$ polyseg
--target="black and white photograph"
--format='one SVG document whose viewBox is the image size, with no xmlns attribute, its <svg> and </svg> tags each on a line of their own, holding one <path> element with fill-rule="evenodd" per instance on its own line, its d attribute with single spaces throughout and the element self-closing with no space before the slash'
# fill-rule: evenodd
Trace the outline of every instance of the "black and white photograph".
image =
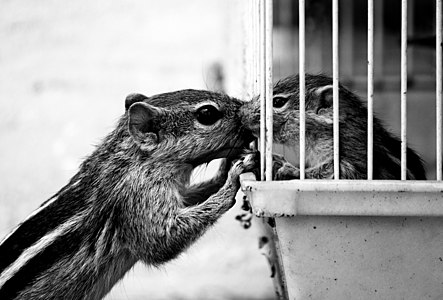
<svg viewBox="0 0 443 300">
<path fill-rule="evenodd" d="M 69 299 L 104 300 L 264 300 L 443 299 L 443 0 L 88 0 L 0 0 L 0 300 Z"/>
</svg>

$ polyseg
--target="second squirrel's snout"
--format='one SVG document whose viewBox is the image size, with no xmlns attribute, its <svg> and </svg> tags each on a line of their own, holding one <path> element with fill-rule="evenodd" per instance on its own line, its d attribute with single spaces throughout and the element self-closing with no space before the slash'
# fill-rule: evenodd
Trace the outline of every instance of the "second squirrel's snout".
<svg viewBox="0 0 443 300">
<path fill-rule="evenodd" d="M 257 98 L 252 100 L 244 103 L 240 109 L 239 113 L 242 124 L 244 128 L 250 131 L 251 131 L 254 136 L 258 137 L 260 133 L 260 103 Z"/>
</svg>

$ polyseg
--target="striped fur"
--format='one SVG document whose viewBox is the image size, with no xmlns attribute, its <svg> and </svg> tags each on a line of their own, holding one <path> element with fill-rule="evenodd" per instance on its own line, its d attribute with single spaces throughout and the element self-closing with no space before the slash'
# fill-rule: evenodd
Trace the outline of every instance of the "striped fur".
<svg viewBox="0 0 443 300">
<path fill-rule="evenodd" d="M 140 149 L 143 142 L 137 141 L 129 132 L 131 114 L 130 110 L 121 118 L 116 128 L 82 164 L 79 171 L 66 186 L 34 212 L 0 243 L 0 299 L 101 299 L 112 287 L 137 261 L 156 266 L 174 258 L 182 252 L 224 213 L 233 205 L 238 186 L 238 175 L 253 166 L 254 162 L 250 158 L 239 161 L 229 169 L 229 164 L 224 164 L 215 178 L 194 186 L 189 186 L 189 177 L 194 165 L 219 157 L 229 157 L 230 161 L 251 138 L 245 131 L 239 129 L 240 122 L 236 112 L 243 103 L 224 95 L 202 91 L 185 90 L 151 97 L 137 97 L 137 101 L 142 101 L 158 107 L 160 114 L 149 126 L 154 124 L 158 141 L 150 144 L 149 152 Z M 224 115 L 216 127 L 197 125 L 193 110 L 199 103 L 211 101 L 223 109 Z M 128 107 L 136 101 L 131 100 L 127 103 Z"/>
</svg>

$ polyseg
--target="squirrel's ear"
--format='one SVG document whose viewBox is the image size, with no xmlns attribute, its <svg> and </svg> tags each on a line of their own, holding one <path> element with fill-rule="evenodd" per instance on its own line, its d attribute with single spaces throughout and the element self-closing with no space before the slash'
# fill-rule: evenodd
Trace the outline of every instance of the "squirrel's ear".
<svg viewBox="0 0 443 300">
<path fill-rule="evenodd" d="M 136 102 L 130 106 L 129 111 L 129 131 L 131 135 L 134 140 L 142 149 L 147 151 L 151 151 L 155 148 L 158 143 L 158 129 L 155 125 L 158 121 L 159 115 L 163 113 L 160 108 L 155 107 L 144 102 Z"/>
<path fill-rule="evenodd" d="M 148 98 L 147 96 L 141 94 L 135 93 L 128 95 L 125 100 L 125 110 L 128 110 L 132 104 L 137 103 L 135 102 L 140 102 Z"/>
<path fill-rule="evenodd" d="M 333 107 L 333 86 L 331 85 L 326 85 L 315 90 L 314 93 L 316 97 L 317 102 L 316 100 L 317 105 L 316 110 L 315 110 L 317 114 L 320 114 L 324 112 L 329 108 Z"/>
</svg>

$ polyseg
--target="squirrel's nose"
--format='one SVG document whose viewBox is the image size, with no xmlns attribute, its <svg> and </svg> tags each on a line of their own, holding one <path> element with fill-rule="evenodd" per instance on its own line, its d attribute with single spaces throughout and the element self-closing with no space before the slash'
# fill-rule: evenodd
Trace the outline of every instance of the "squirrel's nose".
<svg viewBox="0 0 443 300">
<path fill-rule="evenodd" d="M 259 132 L 260 122 L 260 114 L 259 107 L 256 107 L 255 103 L 253 103 L 254 101 L 244 103 L 240 109 L 239 114 L 241 122 L 244 128 L 249 130 L 253 132 L 255 134 L 258 130 Z"/>
</svg>

